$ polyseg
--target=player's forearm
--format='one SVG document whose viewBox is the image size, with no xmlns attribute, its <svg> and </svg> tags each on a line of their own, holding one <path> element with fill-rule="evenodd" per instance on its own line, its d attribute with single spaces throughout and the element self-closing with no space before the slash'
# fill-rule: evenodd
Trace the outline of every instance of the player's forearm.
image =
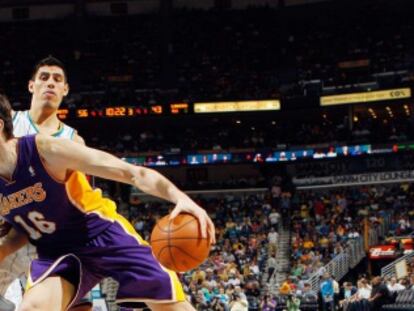
<svg viewBox="0 0 414 311">
<path fill-rule="evenodd" d="M 81 145 L 68 140 L 56 139 L 46 136 L 37 136 L 38 148 L 41 155 L 52 168 L 52 170 L 60 170 L 64 169 L 77 170 L 92 175 L 108 179 L 133 185 L 147 193 L 175 203 L 182 199 L 189 199 L 185 194 L 176 188 L 172 182 L 154 170 L 132 165 L 108 153 Z"/>
<path fill-rule="evenodd" d="M 138 188 L 144 192 L 157 197 L 164 199 L 173 203 L 177 203 L 179 200 L 188 199 L 188 196 L 178 189 L 174 184 L 161 174 L 154 170 L 141 167 L 137 168 L 133 170 L 133 178 L 132 176 L 133 185 Z"/>
<path fill-rule="evenodd" d="M 9 255 L 15 252 L 28 243 L 28 239 L 26 235 L 23 234 L 18 232 L 13 228 L 12 228 L 6 237 L 4 237 L 0 246 L 0 260 L 2 260 Z"/>
</svg>

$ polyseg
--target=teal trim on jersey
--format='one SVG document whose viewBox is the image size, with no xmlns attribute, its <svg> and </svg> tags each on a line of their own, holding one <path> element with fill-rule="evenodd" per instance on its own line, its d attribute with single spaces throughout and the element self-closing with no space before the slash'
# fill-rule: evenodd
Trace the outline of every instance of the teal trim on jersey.
<svg viewBox="0 0 414 311">
<path fill-rule="evenodd" d="M 39 131 L 37 127 L 30 116 L 29 111 L 27 111 L 26 114 L 29 121 L 31 125 L 34 129 L 36 132 L 37 133 L 39 133 Z"/>
<path fill-rule="evenodd" d="M 70 138 L 72 141 L 75 133 L 75 130 L 73 129 L 72 128 L 72 132 Z"/>
<path fill-rule="evenodd" d="M 27 111 L 27 116 L 28 118 L 30 123 L 37 133 L 39 133 L 39 129 L 38 128 L 33 121 L 29 113 L 29 111 Z M 60 121 L 59 130 L 55 133 L 50 136 L 58 137 L 62 132 L 63 132 L 64 128 L 63 124 Z"/>
<path fill-rule="evenodd" d="M 17 115 L 21 112 L 17 111 L 14 111 L 14 115 L 12 119 L 13 124 L 14 122 L 17 117 Z"/>
<path fill-rule="evenodd" d="M 62 123 L 60 123 L 60 130 L 59 128 L 58 132 L 55 133 L 51 136 L 57 137 L 61 135 L 64 129 L 64 127 Z"/>
</svg>

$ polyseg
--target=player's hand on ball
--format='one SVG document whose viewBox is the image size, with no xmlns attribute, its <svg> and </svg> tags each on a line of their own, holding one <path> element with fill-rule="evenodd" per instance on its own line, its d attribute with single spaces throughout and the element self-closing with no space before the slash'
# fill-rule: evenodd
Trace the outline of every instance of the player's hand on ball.
<svg viewBox="0 0 414 311">
<path fill-rule="evenodd" d="M 207 238 L 208 235 L 211 244 L 215 244 L 216 240 L 215 239 L 215 227 L 212 221 L 208 215 L 206 211 L 199 206 L 192 200 L 186 196 L 177 201 L 177 203 L 170 216 L 170 219 L 174 219 L 178 215 L 181 213 L 188 213 L 193 215 L 197 218 L 200 225 L 201 233 L 203 238 Z"/>
</svg>

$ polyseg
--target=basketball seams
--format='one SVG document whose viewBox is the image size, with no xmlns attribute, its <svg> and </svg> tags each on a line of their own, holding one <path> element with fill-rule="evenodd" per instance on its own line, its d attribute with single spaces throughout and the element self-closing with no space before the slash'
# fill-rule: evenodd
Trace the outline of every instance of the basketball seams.
<svg viewBox="0 0 414 311">
<path fill-rule="evenodd" d="M 170 256 L 171 262 L 175 269 L 172 269 L 176 271 L 179 270 L 176 265 L 175 260 L 172 254 L 171 245 L 171 233 L 172 233 L 170 229 L 171 227 L 171 220 L 169 220 L 168 225 L 168 234 L 167 232 L 168 239 L 167 246 L 168 244 L 168 249 Z"/>
<path fill-rule="evenodd" d="M 158 253 L 157 258 L 160 258 L 163 251 L 167 248 L 168 248 L 168 245 L 163 246 L 161 249 L 160 249 Z"/>
<path fill-rule="evenodd" d="M 161 255 L 167 248 L 170 254 L 170 258 L 172 259 L 172 262 L 169 262 L 174 266 L 175 270 L 173 271 L 185 271 L 181 269 L 177 269 L 179 268 L 176 264 L 174 260 L 174 258 L 172 254 L 172 249 L 175 248 L 182 253 L 192 260 L 198 262 L 199 262 L 202 260 L 198 258 L 193 256 L 190 254 L 185 250 L 178 246 L 172 245 L 171 247 L 167 245 L 166 245 L 161 248 L 160 249 L 158 253 L 158 257 L 161 257 Z M 172 268 L 167 266 L 168 269 Z"/>
<path fill-rule="evenodd" d="M 151 245 L 156 257 L 164 267 L 177 272 L 184 272 L 199 266 L 208 256 L 211 246 L 208 238 L 202 238 L 200 233 L 198 221 L 193 215 L 187 213 L 176 216 L 180 218 L 170 220 L 168 215 L 159 220 L 155 225 L 151 235 Z"/>
<path fill-rule="evenodd" d="M 181 247 L 173 245 L 171 248 L 176 248 L 184 254 L 190 258 L 195 261 L 200 262 L 200 259 L 193 256 L 183 249 Z"/>
<path fill-rule="evenodd" d="M 172 231 L 170 227 L 171 223 L 171 219 L 168 224 L 168 229 L 166 230 L 159 225 L 159 221 L 156 225 L 160 230 L 160 231 L 165 232 L 175 232 L 181 229 L 185 226 L 194 221 L 196 221 L 198 220 L 194 218 L 190 220 L 176 228 L 175 227 Z M 177 217 L 179 217 L 178 215 Z"/>
<path fill-rule="evenodd" d="M 175 237 L 171 239 L 170 240 L 210 240 L 207 238 L 191 237 Z M 169 240 L 169 238 L 167 237 L 168 238 L 156 239 L 151 240 L 151 243 L 163 241 Z"/>
</svg>

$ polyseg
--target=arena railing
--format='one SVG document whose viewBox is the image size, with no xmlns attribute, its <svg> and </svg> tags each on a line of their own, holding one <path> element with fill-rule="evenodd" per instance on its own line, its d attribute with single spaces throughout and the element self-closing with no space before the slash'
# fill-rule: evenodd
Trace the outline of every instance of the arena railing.
<svg viewBox="0 0 414 311">
<path fill-rule="evenodd" d="M 337 280 L 341 279 L 367 255 L 365 250 L 370 246 L 380 243 L 379 242 L 380 237 L 383 237 L 390 227 L 392 214 L 390 213 L 382 217 L 382 222 L 377 226 L 370 229 L 367 248 L 362 237 L 350 241 L 342 253 L 333 258 L 330 262 L 310 276 L 308 281 L 311 285 L 313 290 L 319 291 L 320 282 L 320 278 L 323 273 L 327 272 Z"/>
<path fill-rule="evenodd" d="M 414 259 L 414 251 L 411 252 L 395 260 L 389 264 L 381 268 L 381 276 L 384 277 L 392 277 L 397 276 L 397 269 L 396 267 L 398 263 L 404 262 L 407 264 L 411 261 L 413 261 Z"/>
<path fill-rule="evenodd" d="M 357 239 L 350 241 L 348 245 L 343 252 L 334 257 L 330 262 L 310 276 L 308 281 L 311 285 L 313 290 L 319 291 L 320 282 L 320 278 L 324 272 L 327 272 L 336 279 L 339 280 L 342 278 L 366 256 L 364 249 L 364 245 L 363 238 L 359 237 Z"/>
</svg>

